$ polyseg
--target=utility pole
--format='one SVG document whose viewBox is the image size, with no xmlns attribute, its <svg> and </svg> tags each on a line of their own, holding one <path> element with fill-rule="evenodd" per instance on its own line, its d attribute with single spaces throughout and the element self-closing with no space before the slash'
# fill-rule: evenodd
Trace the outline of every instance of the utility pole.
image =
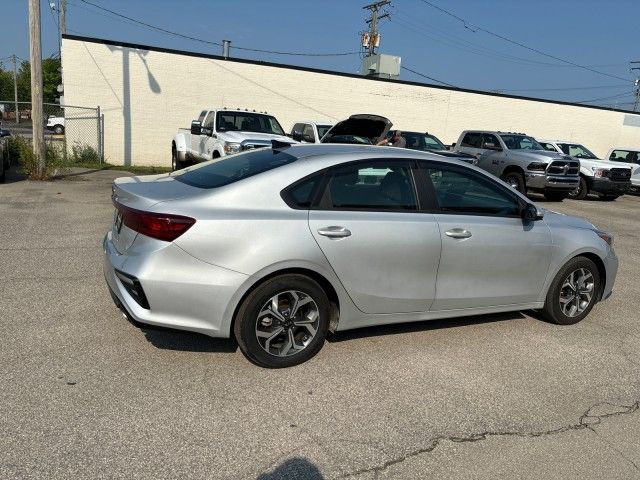
<svg viewBox="0 0 640 480">
<path fill-rule="evenodd" d="M 365 6 L 362 8 L 371 12 L 370 17 L 367 21 L 370 27 L 369 32 L 364 32 L 362 45 L 367 49 L 367 56 L 372 56 L 375 52 L 375 48 L 379 46 L 380 42 L 380 35 L 377 29 L 378 21 L 390 16 L 387 12 L 379 16 L 379 12 L 382 7 L 390 4 L 392 0 L 382 0 Z"/>
<path fill-rule="evenodd" d="M 44 174 L 46 161 L 45 154 L 44 129 L 43 106 L 43 89 L 42 66 L 41 43 L 41 23 L 40 0 L 29 0 L 29 25 L 30 47 L 31 85 L 31 99 L 32 107 L 31 111 L 32 125 L 33 147 L 38 163 L 38 167 L 37 171 L 39 178 Z"/>
<path fill-rule="evenodd" d="M 65 36 L 66 32 L 66 0 L 59 0 L 59 12 L 60 30 L 60 34 Z"/>
<path fill-rule="evenodd" d="M 16 124 L 19 124 L 19 113 L 18 100 L 17 77 L 17 58 L 14 53 L 11 58 L 12 59 L 13 67 L 14 94 L 14 102 L 15 120 Z"/>
<path fill-rule="evenodd" d="M 634 111 L 639 111 L 640 109 L 640 77 L 636 79 L 634 83 L 635 83 L 636 90 L 635 91 L 635 96 Z M 633 71 L 640 71 L 640 61 L 634 61 L 630 62 L 632 66 L 631 69 Z M 633 65 L 639 65 L 634 67 Z"/>
</svg>

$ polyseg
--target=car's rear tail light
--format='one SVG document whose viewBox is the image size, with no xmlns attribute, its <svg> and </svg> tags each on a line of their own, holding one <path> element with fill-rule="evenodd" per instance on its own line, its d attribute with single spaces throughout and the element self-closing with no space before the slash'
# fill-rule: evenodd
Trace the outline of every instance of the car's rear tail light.
<svg viewBox="0 0 640 480">
<path fill-rule="evenodd" d="M 189 217 L 171 214 L 148 212 L 131 208 L 114 201 L 115 208 L 122 214 L 122 223 L 129 228 L 142 234 L 157 239 L 167 241 L 173 241 L 187 231 L 197 221 Z"/>
</svg>

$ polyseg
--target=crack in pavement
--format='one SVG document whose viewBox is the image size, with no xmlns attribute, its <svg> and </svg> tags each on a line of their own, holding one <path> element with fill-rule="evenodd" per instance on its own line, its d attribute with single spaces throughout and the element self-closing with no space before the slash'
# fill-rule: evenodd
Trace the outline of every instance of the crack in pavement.
<svg viewBox="0 0 640 480">
<path fill-rule="evenodd" d="M 431 440 L 427 446 L 410 452 L 400 457 L 389 460 L 380 465 L 361 469 L 341 475 L 335 478 L 346 478 L 373 472 L 376 477 L 381 472 L 390 467 L 403 462 L 408 459 L 422 454 L 432 452 L 444 441 L 450 441 L 456 443 L 476 442 L 484 440 L 490 437 L 511 436 L 530 438 L 559 434 L 569 431 L 588 429 L 595 432 L 593 427 L 600 424 L 605 418 L 632 414 L 640 409 L 640 399 L 629 405 L 619 405 L 608 402 L 599 402 L 589 407 L 579 418 L 578 423 L 568 425 L 554 429 L 529 432 L 511 431 L 488 431 L 471 434 L 467 436 L 439 436 Z M 611 409 L 602 413 L 593 412 L 604 407 Z"/>
</svg>

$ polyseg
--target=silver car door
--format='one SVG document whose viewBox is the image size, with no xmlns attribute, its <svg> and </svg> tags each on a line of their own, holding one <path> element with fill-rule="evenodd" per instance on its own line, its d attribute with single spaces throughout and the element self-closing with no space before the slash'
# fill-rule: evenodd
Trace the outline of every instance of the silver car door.
<svg viewBox="0 0 640 480">
<path fill-rule="evenodd" d="M 315 239 L 356 306 L 365 313 L 402 313 L 427 311 L 434 299 L 436 276 L 440 254 L 441 239 L 436 220 L 432 213 L 420 213 L 417 209 L 417 199 L 409 161 L 366 161 L 336 168 L 328 173 L 320 206 L 309 211 L 309 226 Z"/>
<path fill-rule="evenodd" d="M 551 231 L 542 220 L 525 224 L 520 216 L 520 205 L 515 195 L 485 175 L 467 168 L 448 165 L 430 165 L 427 177 L 432 182 L 438 206 L 436 216 L 442 237 L 442 251 L 437 280 L 436 297 L 432 306 L 432 311 L 532 303 L 539 298 L 549 268 L 552 251 Z"/>
<path fill-rule="evenodd" d="M 482 134 L 482 148 L 477 156 L 478 162 L 477 166 L 497 176 L 501 173 L 504 168 L 504 162 L 505 152 L 503 151 L 500 143 L 496 136 L 492 134 Z M 491 149 L 493 148 L 500 149 L 498 150 Z M 488 147 L 493 146 L 492 148 Z"/>
</svg>

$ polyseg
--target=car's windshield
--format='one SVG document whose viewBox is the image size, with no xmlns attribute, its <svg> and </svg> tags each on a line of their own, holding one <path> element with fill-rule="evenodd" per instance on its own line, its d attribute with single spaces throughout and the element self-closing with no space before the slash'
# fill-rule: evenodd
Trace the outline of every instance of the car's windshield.
<svg viewBox="0 0 640 480">
<path fill-rule="evenodd" d="M 297 158 L 285 152 L 268 148 L 229 156 L 222 159 L 215 159 L 175 173 L 175 179 L 188 185 L 200 188 L 217 188 L 281 166 L 295 161 Z"/>
<path fill-rule="evenodd" d="M 501 134 L 500 136 L 503 141 L 508 149 L 513 150 L 545 150 L 534 138 L 524 135 L 514 134 Z"/>
<path fill-rule="evenodd" d="M 320 139 L 331 129 L 332 125 L 316 125 L 318 133 L 318 139 Z"/>
<path fill-rule="evenodd" d="M 425 151 L 426 150 L 445 150 L 446 148 L 442 142 L 433 135 L 414 132 L 403 132 L 402 135 L 406 141 L 406 148 Z"/>
<path fill-rule="evenodd" d="M 589 159 L 598 159 L 592 152 L 582 145 L 578 144 L 559 143 L 558 145 L 565 154 L 572 156 L 576 158 Z"/>
<path fill-rule="evenodd" d="M 278 135 L 284 135 L 284 131 L 278 122 L 273 116 L 255 113 L 243 112 L 228 112 L 222 111 L 217 113 L 216 128 L 217 132 L 234 131 L 238 131 L 253 132 Z"/>
</svg>

